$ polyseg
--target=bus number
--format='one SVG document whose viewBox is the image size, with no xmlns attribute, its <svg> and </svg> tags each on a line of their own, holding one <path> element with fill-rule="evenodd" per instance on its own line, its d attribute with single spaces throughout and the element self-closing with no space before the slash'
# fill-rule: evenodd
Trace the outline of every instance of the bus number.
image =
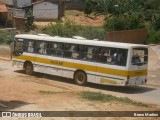
<svg viewBox="0 0 160 120">
<path fill-rule="evenodd" d="M 62 66 L 63 64 L 63 62 L 62 62 L 51 60 L 50 63 L 55 65 L 59 65 Z"/>
</svg>

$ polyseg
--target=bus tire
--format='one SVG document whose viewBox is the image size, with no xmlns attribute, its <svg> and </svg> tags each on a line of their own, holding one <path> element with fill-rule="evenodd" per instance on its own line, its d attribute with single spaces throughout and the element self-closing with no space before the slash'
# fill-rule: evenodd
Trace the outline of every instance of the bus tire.
<svg viewBox="0 0 160 120">
<path fill-rule="evenodd" d="M 74 77 L 75 83 L 82 86 L 85 85 L 86 85 L 87 81 L 87 76 L 85 72 L 81 71 L 77 71 L 76 73 L 75 71 Z"/>
<path fill-rule="evenodd" d="M 33 74 L 33 64 L 29 62 L 27 62 L 26 64 L 25 62 L 24 69 L 26 74 L 31 75 Z"/>
</svg>

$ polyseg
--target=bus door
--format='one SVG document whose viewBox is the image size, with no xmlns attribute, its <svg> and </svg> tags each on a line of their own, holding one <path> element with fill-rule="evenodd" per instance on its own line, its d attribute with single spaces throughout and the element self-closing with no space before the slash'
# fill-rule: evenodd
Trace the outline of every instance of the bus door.
<svg viewBox="0 0 160 120">
<path fill-rule="evenodd" d="M 12 57 L 11 55 L 13 62 L 13 64 L 11 64 L 15 67 L 18 67 L 23 69 L 23 64 L 25 60 L 23 56 L 24 55 L 23 46 L 23 39 L 14 39 L 14 44 L 13 42 L 11 50 L 12 54 Z"/>
</svg>

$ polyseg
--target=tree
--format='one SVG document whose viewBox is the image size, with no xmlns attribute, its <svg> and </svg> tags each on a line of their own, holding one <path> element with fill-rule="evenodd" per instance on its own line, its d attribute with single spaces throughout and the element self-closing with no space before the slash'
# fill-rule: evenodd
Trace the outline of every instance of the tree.
<svg viewBox="0 0 160 120">
<path fill-rule="evenodd" d="M 126 30 L 137 29 L 141 29 L 145 27 L 144 24 L 144 20 L 141 16 L 133 15 L 127 16 L 121 15 L 117 15 L 119 16 L 115 16 L 110 18 L 106 21 L 104 26 L 106 30 L 107 31 L 111 31 L 115 30 L 117 31 Z"/>
<path fill-rule="evenodd" d="M 131 14 L 132 14 L 140 10 L 141 9 L 143 9 L 143 5 L 145 0 L 97 0 L 97 2 L 96 7 L 94 11 L 96 15 L 104 15 L 106 17 L 109 15 L 107 14 L 116 15 Z"/>
<path fill-rule="evenodd" d="M 27 19 L 27 20 L 25 24 L 25 28 L 27 32 L 28 31 L 35 29 L 34 20 L 33 12 L 33 8 L 31 7 L 29 7 L 25 9 L 25 11 Z"/>
<path fill-rule="evenodd" d="M 84 9 L 84 13 L 88 15 L 87 16 L 93 12 L 93 2 L 92 4 L 91 0 L 86 0 L 85 3 Z"/>
<path fill-rule="evenodd" d="M 144 16 L 146 19 L 146 20 L 150 21 L 151 27 L 150 29 L 153 30 L 157 30 L 155 31 L 160 30 L 160 21 L 159 23 L 160 17 L 160 1 L 158 0 L 146 0 L 145 4 L 144 5 Z"/>
</svg>

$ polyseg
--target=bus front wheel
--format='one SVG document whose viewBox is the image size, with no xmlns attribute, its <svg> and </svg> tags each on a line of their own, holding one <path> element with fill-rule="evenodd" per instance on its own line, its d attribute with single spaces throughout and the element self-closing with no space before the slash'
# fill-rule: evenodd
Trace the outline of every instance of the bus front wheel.
<svg viewBox="0 0 160 120">
<path fill-rule="evenodd" d="M 26 74 L 31 75 L 33 74 L 33 67 L 32 63 L 26 63 L 24 67 L 24 69 L 26 73 Z"/>
<path fill-rule="evenodd" d="M 79 85 L 85 85 L 87 82 L 87 78 L 86 74 L 82 71 L 77 71 L 74 76 L 75 83 Z"/>
</svg>

